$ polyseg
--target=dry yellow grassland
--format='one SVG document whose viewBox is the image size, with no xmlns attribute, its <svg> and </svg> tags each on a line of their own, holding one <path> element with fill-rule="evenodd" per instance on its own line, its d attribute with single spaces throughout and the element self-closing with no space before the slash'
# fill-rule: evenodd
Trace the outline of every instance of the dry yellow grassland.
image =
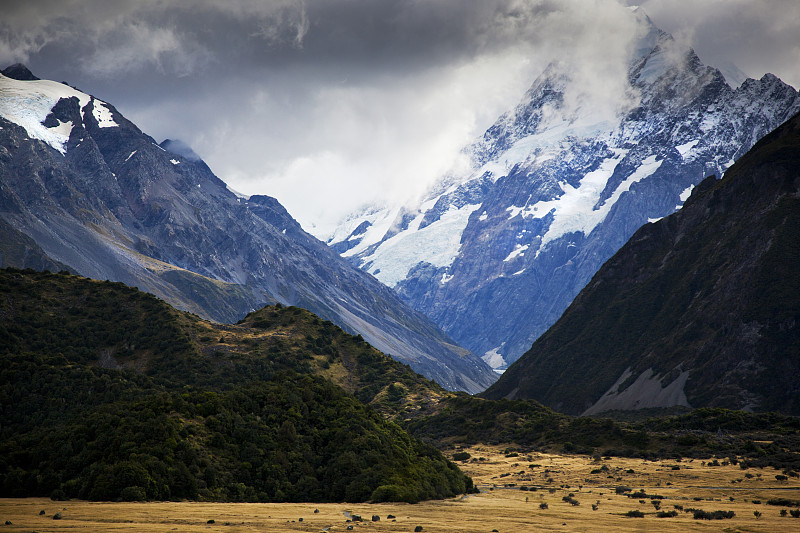
<svg viewBox="0 0 800 533">
<path fill-rule="evenodd" d="M 770 498 L 800 499 L 800 484 L 794 478 L 777 482 L 774 469 L 741 469 L 736 465 L 705 466 L 701 460 L 662 461 L 616 458 L 597 460 L 590 457 L 542 454 L 537 453 L 506 457 L 499 448 L 480 446 L 464 449 L 473 457 L 461 465 L 483 492 L 450 500 L 425 502 L 418 504 L 358 504 L 142 503 L 55 502 L 44 498 L 0 500 L 0 532 L 110 531 L 139 532 L 246 532 L 267 531 L 336 532 L 348 530 L 367 532 L 410 532 L 421 525 L 424 532 L 507 533 L 538 531 L 707 531 L 752 532 L 800 531 L 800 518 L 780 515 L 781 509 L 794 509 L 765 504 Z M 652 498 L 631 498 L 614 490 L 623 485 L 665 498 L 659 501 L 661 511 L 671 511 L 677 506 L 713 511 L 735 511 L 733 519 L 697 520 L 689 513 L 679 511 L 676 517 L 658 519 Z M 348 522 L 344 512 L 361 515 L 364 522 Z M 623 516 L 631 509 L 644 512 L 643 519 Z M 571 494 L 578 506 L 562 500 Z M 62 518 L 54 521 L 53 515 L 60 510 Z M 372 515 L 378 515 L 381 521 L 371 522 Z M 535 490 L 520 490 L 521 485 Z"/>
</svg>

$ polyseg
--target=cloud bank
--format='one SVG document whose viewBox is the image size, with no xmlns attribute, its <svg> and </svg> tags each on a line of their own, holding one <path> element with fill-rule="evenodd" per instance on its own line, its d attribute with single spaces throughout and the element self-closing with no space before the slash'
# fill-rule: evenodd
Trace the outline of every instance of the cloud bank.
<svg viewBox="0 0 800 533">
<path fill-rule="evenodd" d="M 476 3 L 459 0 L 246 0 L 222 2 L 207 0 L 36 0 L 6 3 L 0 23 L 0 65 L 22 60 L 40 77 L 66 81 L 111 102 L 155 139 L 180 138 L 192 146 L 222 179 L 241 192 L 275 195 L 306 228 L 321 235 L 342 216 L 366 202 L 403 201 L 421 193 L 458 159 L 459 150 L 514 105 L 549 61 L 560 60 L 571 68 L 574 90 L 612 108 L 624 89 L 626 60 L 637 23 L 625 4 L 616 0 L 484 0 Z M 695 7 L 676 0 L 652 0 L 643 4 L 651 19 L 695 47 L 706 62 L 729 58 L 724 53 L 739 50 L 731 59 L 750 75 L 757 75 L 765 55 L 760 38 L 782 51 L 770 54 L 779 77 L 800 76 L 790 57 L 797 57 L 798 6 L 791 0 L 766 1 L 789 16 L 770 15 L 770 9 L 734 0 L 714 0 Z M 751 27 L 770 32 L 770 37 L 747 33 Z"/>
</svg>

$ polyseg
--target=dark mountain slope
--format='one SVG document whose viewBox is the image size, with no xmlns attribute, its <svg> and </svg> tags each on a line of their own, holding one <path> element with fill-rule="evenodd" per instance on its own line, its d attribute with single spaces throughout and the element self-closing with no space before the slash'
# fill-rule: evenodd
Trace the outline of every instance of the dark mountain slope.
<svg viewBox="0 0 800 533">
<path fill-rule="evenodd" d="M 177 307 L 222 322 L 231 322 L 269 302 L 301 306 L 361 336 L 385 353 L 395 356 L 448 388 L 476 392 L 488 386 L 496 377 L 484 363 L 449 340 L 430 320 L 402 303 L 392 290 L 352 266 L 305 231 L 275 199 L 261 195 L 246 200 L 231 192 L 204 162 L 172 140 L 161 147 L 107 103 L 62 84 L 49 81 L 19 81 L 0 76 L 0 220 L 33 240 L 48 258 L 90 278 L 119 281 L 160 296 Z M 2 266 L 28 266 L 23 260 L 3 251 Z"/>
<path fill-rule="evenodd" d="M 416 500 L 451 496 L 471 489 L 471 481 L 434 449 L 414 439 L 343 389 L 337 382 L 383 410 L 387 416 L 400 416 L 409 398 L 425 395 L 430 400 L 447 392 L 353 336 L 299 308 L 267 307 L 234 326 L 217 325 L 175 310 L 154 297 L 119 284 L 65 275 L 0 269 L 0 496 L 49 495 L 109 500 L 186 499 L 253 501 L 311 501 Z"/>
<path fill-rule="evenodd" d="M 675 405 L 707 406 L 800 413 L 800 275 L 800 114 L 761 140 L 727 171 L 723 180 L 708 179 L 695 189 L 684 207 L 673 215 L 641 228 L 600 270 L 555 325 L 485 393 L 488 398 L 533 398 L 566 413 L 592 413 L 610 409 L 629 409 Z"/>
</svg>

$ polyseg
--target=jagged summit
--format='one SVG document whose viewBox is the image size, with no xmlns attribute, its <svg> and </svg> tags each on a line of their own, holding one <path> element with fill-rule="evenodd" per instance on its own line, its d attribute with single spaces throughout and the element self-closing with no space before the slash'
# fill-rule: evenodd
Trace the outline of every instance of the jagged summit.
<svg viewBox="0 0 800 533">
<path fill-rule="evenodd" d="M 40 79 L 33 74 L 23 63 L 15 63 L 0 71 L 6 77 L 20 81 L 35 81 Z"/>
</svg>

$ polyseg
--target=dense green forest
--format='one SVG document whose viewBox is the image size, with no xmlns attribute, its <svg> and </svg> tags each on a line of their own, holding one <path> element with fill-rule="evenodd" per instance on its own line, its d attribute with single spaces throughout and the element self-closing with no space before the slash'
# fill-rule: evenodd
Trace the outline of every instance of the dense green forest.
<svg viewBox="0 0 800 533">
<path fill-rule="evenodd" d="M 0 489 L 2 496 L 46 495 L 106 500 L 185 499 L 241 501 L 411 501 L 447 497 L 472 490 L 472 482 L 434 448 L 414 438 L 361 400 L 374 402 L 397 415 L 403 411 L 397 390 L 409 394 L 417 387 L 437 387 L 352 336 L 300 309 L 274 307 L 249 315 L 239 326 L 218 326 L 176 311 L 154 297 L 116 283 L 98 282 L 70 275 L 7 270 L 0 272 L 0 358 Z M 359 399 L 325 376 L 325 372 L 358 390 Z"/>
</svg>

